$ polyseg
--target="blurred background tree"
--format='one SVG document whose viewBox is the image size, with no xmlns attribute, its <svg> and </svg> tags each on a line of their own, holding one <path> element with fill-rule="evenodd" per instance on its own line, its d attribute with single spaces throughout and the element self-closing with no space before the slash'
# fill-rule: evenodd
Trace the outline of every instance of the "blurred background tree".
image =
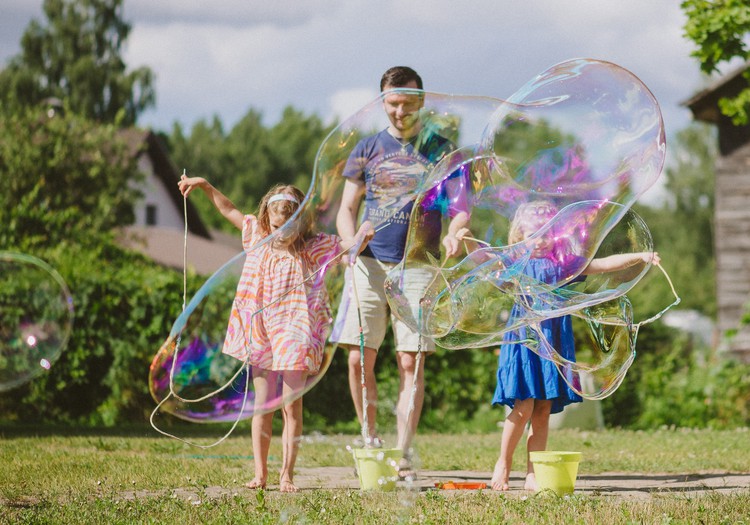
<svg viewBox="0 0 750 525">
<path fill-rule="evenodd" d="M 187 135 L 179 123 L 175 123 L 171 134 L 164 137 L 169 147 L 171 156 L 176 165 L 187 170 L 189 174 L 205 177 L 229 197 L 239 209 L 249 213 L 256 209 L 260 199 L 271 186 L 278 183 L 294 184 L 304 192 L 309 188 L 316 154 L 320 145 L 336 124 L 325 125 L 317 115 L 308 115 L 288 106 L 277 123 L 269 127 L 263 124 L 262 114 L 252 108 L 226 133 L 220 119 L 215 116 L 210 123 L 204 120 L 197 121 Z M 212 227 L 233 233 L 233 228 L 206 199 L 197 199 L 192 202 L 199 210 L 204 221 Z"/>
<path fill-rule="evenodd" d="M 116 122 L 122 126 L 133 125 L 142 111 L 154 105 L 153 72 L 145 66 L 128 72 L 121 55 L 122 48 L 132 27 L 122 19 L 122 0 L 44 0 L 43 8 L 46 19 L 43 23 L 33 19 L 22 36 L 21 45 L 22 50 L 0 73 L 0 106 L 9 109 L 39 106 L 44 99 L 55 98 L 61 100 L 67 109 L 81 116 L 100 122 Z"/>
</svg>

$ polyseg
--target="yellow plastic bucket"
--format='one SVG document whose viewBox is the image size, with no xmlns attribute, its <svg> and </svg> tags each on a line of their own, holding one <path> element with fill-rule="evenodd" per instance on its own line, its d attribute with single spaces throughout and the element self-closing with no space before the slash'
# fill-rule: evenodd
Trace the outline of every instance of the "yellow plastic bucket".
<svg viewBox="0 0 750 525">
<path fill-rule="evenodd" d="M 366 491 L 370 490 L 391 491 L 396 488 L 397 472 L 397 465 L 402 456 L 402 451 L 398 449 L 366 448 L 353 449 L 353 454 L 357 469 L 361 490 Z"/>
<path fill-rule="evenodd" d="M 559 495 L 570 494 L 574 492 L 576 477 L 581 456 L 581 452 L 563 451 L 535 451 L 530 453 L 530 458 L 533 465 L 538 491 L 550 490 Z"/>
</svg>

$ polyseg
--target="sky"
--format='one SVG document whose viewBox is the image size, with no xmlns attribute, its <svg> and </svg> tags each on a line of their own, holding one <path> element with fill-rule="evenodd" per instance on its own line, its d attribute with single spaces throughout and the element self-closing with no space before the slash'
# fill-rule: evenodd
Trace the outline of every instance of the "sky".
<svg viewBox="0 0 750 525">
<path fill-rule="evenodd" d="M 169 132 L 176 121 L 189 130 L 196 121 L 219 117 L 227 131 L 251 109 L 261 112 L 265 125 L 276 123 L 286 105 L 318 115 L 326 122 L 346 118 L 378 95 L 380 75 L 391 65 L 410 65 L 422 75 L 426 91 L 507 98 L 535 76 L 556 63 L 575 58 L 593 58 L 612 62 L 631 71 L 645 83 L 660 103 L 668 139 L 691 122 L 691 113 L 679 104 L 707 85 L 695 58 L 689 57 L 694 45 L 682 36 L 685 19 L 677 1 L 623 0 L 398 0 L 124 0 L 124 18 L 133 26 L 123 54 L 130 69 L 146 65 L 156 73 L 156 107 L 140 115 L 139 125 Z M 43 22 L 42 0 L 3 0 L 0 9 L 0 65 L 19 52 L 22 33 L 33 17 Z"/>
</svg>

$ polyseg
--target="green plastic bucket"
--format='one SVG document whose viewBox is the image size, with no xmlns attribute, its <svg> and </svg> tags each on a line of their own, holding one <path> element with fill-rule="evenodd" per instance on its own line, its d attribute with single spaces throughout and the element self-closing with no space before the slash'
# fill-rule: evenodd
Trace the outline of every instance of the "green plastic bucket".
<svg viewBox="0 0 750 525">
<path fill-rule="evenodd" d="M 530 458 L 533 465 L 538 491 L 550 490 L 559 495 L 570 494 L 574 492 L 575 484 L 579 463 L 581 459 L 581 453 L 569 451 L 535 451 L 530 453 Z"/>
<path fill-rule="evenodd" d="M 403 454 L 400 449 L 366 448 L 353 449 L 353 454 L 357 469 L 361 490 L 366 491 L 374 490 L 385 491 L 391 491 L 396 488 L 397 472 L 397 465 Z"/>
</svg>

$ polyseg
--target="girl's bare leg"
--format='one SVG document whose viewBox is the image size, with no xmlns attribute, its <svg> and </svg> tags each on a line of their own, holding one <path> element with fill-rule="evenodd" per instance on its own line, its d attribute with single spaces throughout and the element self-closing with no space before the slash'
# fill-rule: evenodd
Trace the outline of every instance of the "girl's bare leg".
<svg viewBox="0 0 750 525">
<path fill-rule="evenodd" d="M 534 491 L 538 490 L 532 463 L 530 459 L 530 452 L 546 450 L 549 431 L 549 424 L 552 402 L 551 400 L 535 400 L 534 407 L 531 416 L 531 423 L 527 439 L 527 472 L 524 489 Z"/>
<path fill-rule="evenodd" d="M 509 481 L 514 451 L 522 436 L 532 413 L 534 400 L 532 399 L 515 400 L 513 409 L 506 419 L 503 430 L 501 441 L 501 448 L 500 455 L 495 465 L 490 487 L 495 490 L 505 491 L 509 490 Z"/>
<path fill-rule="evenodd" d="M 283 395 L 285 402 L 282 411 L 284 422 L 282 437 L 282 466 L 280 472 L 280 492 L 297 492 L 298 488 L 293 482 L 294 468 L 296 461 L 303 424 L 303 404 L 301 394 L 307 376 L 306 372 L 296 371 L 288 371 L 283 373 Z M 294 399 L 287 403 L 286 399 Z M 293 396 L 299 396 L 295 400 Z"/>
<path fill-rule="evenodd" d="M 253 478 L 245 487 L 252 489 L 265 488 L 268 476 L 267 460 L 272 434 L 272 428 L 273 412 L 263 413 L 262 408 L 268 401 L 270 389 L 275 389 L 276 377 L 274 373 L 260 369 L 253 368 L 253 384 L 255 393 L 254 414 L 252 420 L 252 438 L 255 473 Z"/>
</svg>

